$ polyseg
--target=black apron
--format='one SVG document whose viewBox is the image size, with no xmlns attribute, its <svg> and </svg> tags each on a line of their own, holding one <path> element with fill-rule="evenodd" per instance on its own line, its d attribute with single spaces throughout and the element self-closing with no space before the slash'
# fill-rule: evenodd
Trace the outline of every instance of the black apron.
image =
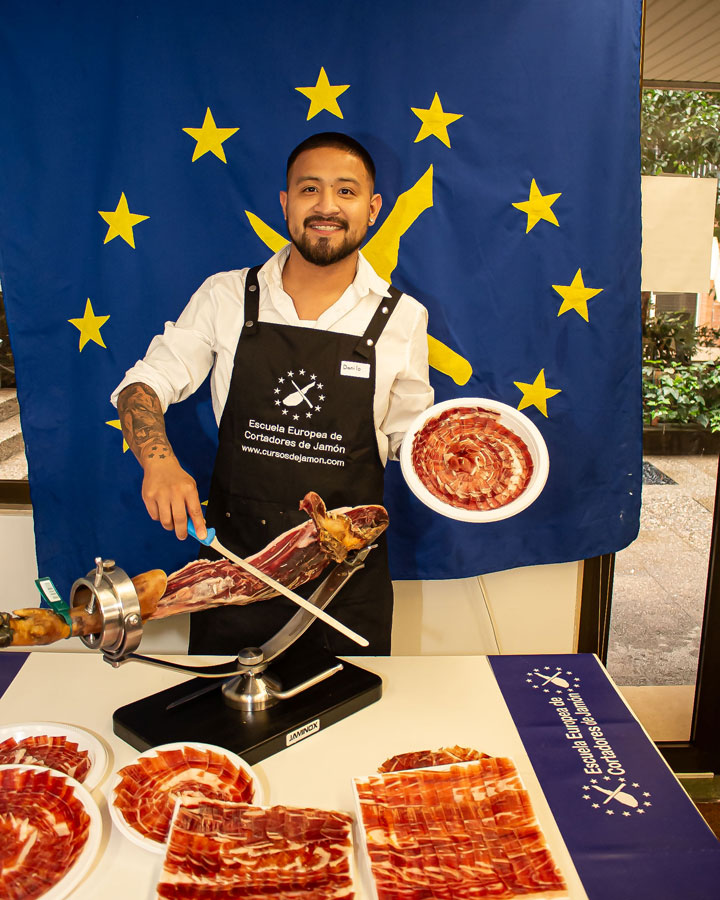
<svg viewBox="0 0 720 900">
<path fill-rule="evenodd" d="M 390 297 L 383 297 L 363 337 L 299 327 L 259 322 L 258 266 L 248 272 L 245 288 L 245 319 L 236 350 L 228 396 L 219 426 L 219 446 L 211 483 L 206 519 L 222 544 L 242 557 L 258 552 L 281 533 L 308 519 L 297 507 L 307 491 L 316 491 L 329 508 L 383 503 L 384 470 L 378 451 L 373 416 L 375 380 L 375 346 L 401 294 L 391 286 Z M 386 540 L 383 534 L 367 558 L 365 567 L 352 576 L 327 608 L 330 613 L 371 642 L 365 650 L 317 620 L 297 643 L 302 650 L 325 649 L 334 654 L 390 654 L 393 596 L 387 560 Z M 192 654 L 235 654 L 243 648 L 263 644 L 296 613 L 298 607 L 285 597 L 277 597 L 244 606 L 220 607 L 191 615 L 189 650 Z M 308 597 L 334 563 L 317 579 L 297 591 Z"/>
</svg>

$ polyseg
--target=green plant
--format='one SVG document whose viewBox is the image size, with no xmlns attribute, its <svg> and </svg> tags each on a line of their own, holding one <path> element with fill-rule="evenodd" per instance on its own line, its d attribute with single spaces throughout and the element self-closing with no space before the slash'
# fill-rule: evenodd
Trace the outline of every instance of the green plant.
<svg viewBox="0 0 720 900">
<path fill-rule="evenodd" d="M 643 364 L 643 421 L 647 424 L 663 423 L 690 424 L 696 423 L 715 432 L 720 431 L 720 367 L 714 362 L 677 363 L 670 365 L 660 360 L 652 360 Z"/>
<path fill-rule="evenodd" d="M 643 358 L 647 360 L 657 360 L 665 362 L 677 361 L 683 363 L 688 363 L 692 360 L 698 341 L 697 331 L 686 313 L 666 313 L 648 320 L 643 327 Z"/>
<path fill-rule="evenodd" d="M 678 173 L 699 176 L 716 176 L 720 168 L 720 100 L 715 92 L 654 89 L 642 91 L 641 160 L 641 170 L 644 175 L 655 175 L 666 173 Z M 716 207 L 716 220 L 720 219 L 720 201 Z M 720 228 L 716 222 L 715 235 L 720 238 Z"/>
</svg>

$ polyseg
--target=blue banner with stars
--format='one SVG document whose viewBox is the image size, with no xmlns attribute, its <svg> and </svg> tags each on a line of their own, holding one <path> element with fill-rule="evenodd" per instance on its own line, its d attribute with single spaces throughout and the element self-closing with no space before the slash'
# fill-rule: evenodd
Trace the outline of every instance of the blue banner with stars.
<svg viewBox="0 0 720 900">
<path fill-rule="evenodd" d="M 590 654 L 489 657 L 490 664 L 511 715 L 590 900 L 656 900 L 686 897 L 696 900 L 716 900 L 720 880 L 720 845 L 658 752 L 614 688 L 597 658 Z"/>
<path fill-rule="evenodd" d="M 384 206 L 364 253 L 380 275 L 423 302 L 429 310 L 429 352 L 436 400 L 485 396 L 523 410 L 540 429 L 550 451 L 547 487 L 533 505 L 514 518 L 482 526 L 452 521 L 423 506 L 406 488 L 396 462 L 387 467 L 391 568 L 394 578 L 453 578 L 524 565 L 580 559 L 619 549 L 633 540 L 638 526 L 641 470 L 639 82 L 640 0 L 532 0 L 438 3 L 301 4 L 280 0 L 260 4 L 177 1 L 102 3 L 5 0 L 0 32 L 2 133 L 0 137 L 0 271 L 16 365 L 40 567 L 63 594 L 97 555 L 113 556 L 130 574 L 159 566 L 172 572 L 196 553 L 148 518 L 140 497 L 141 469 L 124 445 L 109 394 L 167 320 L 174 320 L 200 282 L 215 272 L 261 263 L 287 241 L 278 197 L 288 151 L 311 133 L 341 129 L 362 141 L 375 158 Z M 167 413 L 168 433 L 182 464 L 195 476 L 204 500 L 217 444 L 208 386 Z"/>
</svg>

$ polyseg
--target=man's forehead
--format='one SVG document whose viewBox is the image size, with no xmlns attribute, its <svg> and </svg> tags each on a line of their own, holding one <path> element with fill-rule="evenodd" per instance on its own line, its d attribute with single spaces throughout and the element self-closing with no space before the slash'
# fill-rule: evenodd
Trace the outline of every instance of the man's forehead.
<svg viewBox="0 0 720 900">
<path fill-rule="evenodd" d="M 358 184 L 370 184 L 371 180 L 366 168 L 361 158 L 343 149 L 331 147 L 320 147 L 306 150 L 300 153 L 292 165 L 289 172 L 289 181 L 296 183 L 302 180 L 322 180 L 345 181 Z"/>
</svg>

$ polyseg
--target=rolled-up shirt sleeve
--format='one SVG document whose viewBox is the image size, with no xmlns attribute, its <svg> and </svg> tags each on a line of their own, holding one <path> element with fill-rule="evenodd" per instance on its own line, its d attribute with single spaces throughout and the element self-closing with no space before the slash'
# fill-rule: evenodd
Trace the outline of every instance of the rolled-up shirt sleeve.
<svg viewBox="0 0 720 900">
<path fill-rule="evenodd" d="M 434 392 L 429 382 L 428 345 L 427 336 L 427 311 L 419 304 L 414 304 L 416 313 L 413 324 L 404 347 L 404 364 L 397 374 L 391 388 L 388 409 L 382 424 L 382 432 L 388 437 L 388 458 L 397 460 L 401 443 L 410 425 L 417 415 L 433 404 Z"/>
<path fill-rule="evenodd" d="M 111 402 L 117 407 L 117 397 L 123 389 L 132 383 L 141 382 L 152 388 L 158 396 L 164 413 L 170 404 L 183 400 L 200 387 L 212 367 L 215 356 L 215 300 L 210 277 L 198 290 L 175 322 L 166 322 L 163 333 L 153 338 L 145 356 L 127 371 L 123 379 L 111 396 Z"/>
</svg>

